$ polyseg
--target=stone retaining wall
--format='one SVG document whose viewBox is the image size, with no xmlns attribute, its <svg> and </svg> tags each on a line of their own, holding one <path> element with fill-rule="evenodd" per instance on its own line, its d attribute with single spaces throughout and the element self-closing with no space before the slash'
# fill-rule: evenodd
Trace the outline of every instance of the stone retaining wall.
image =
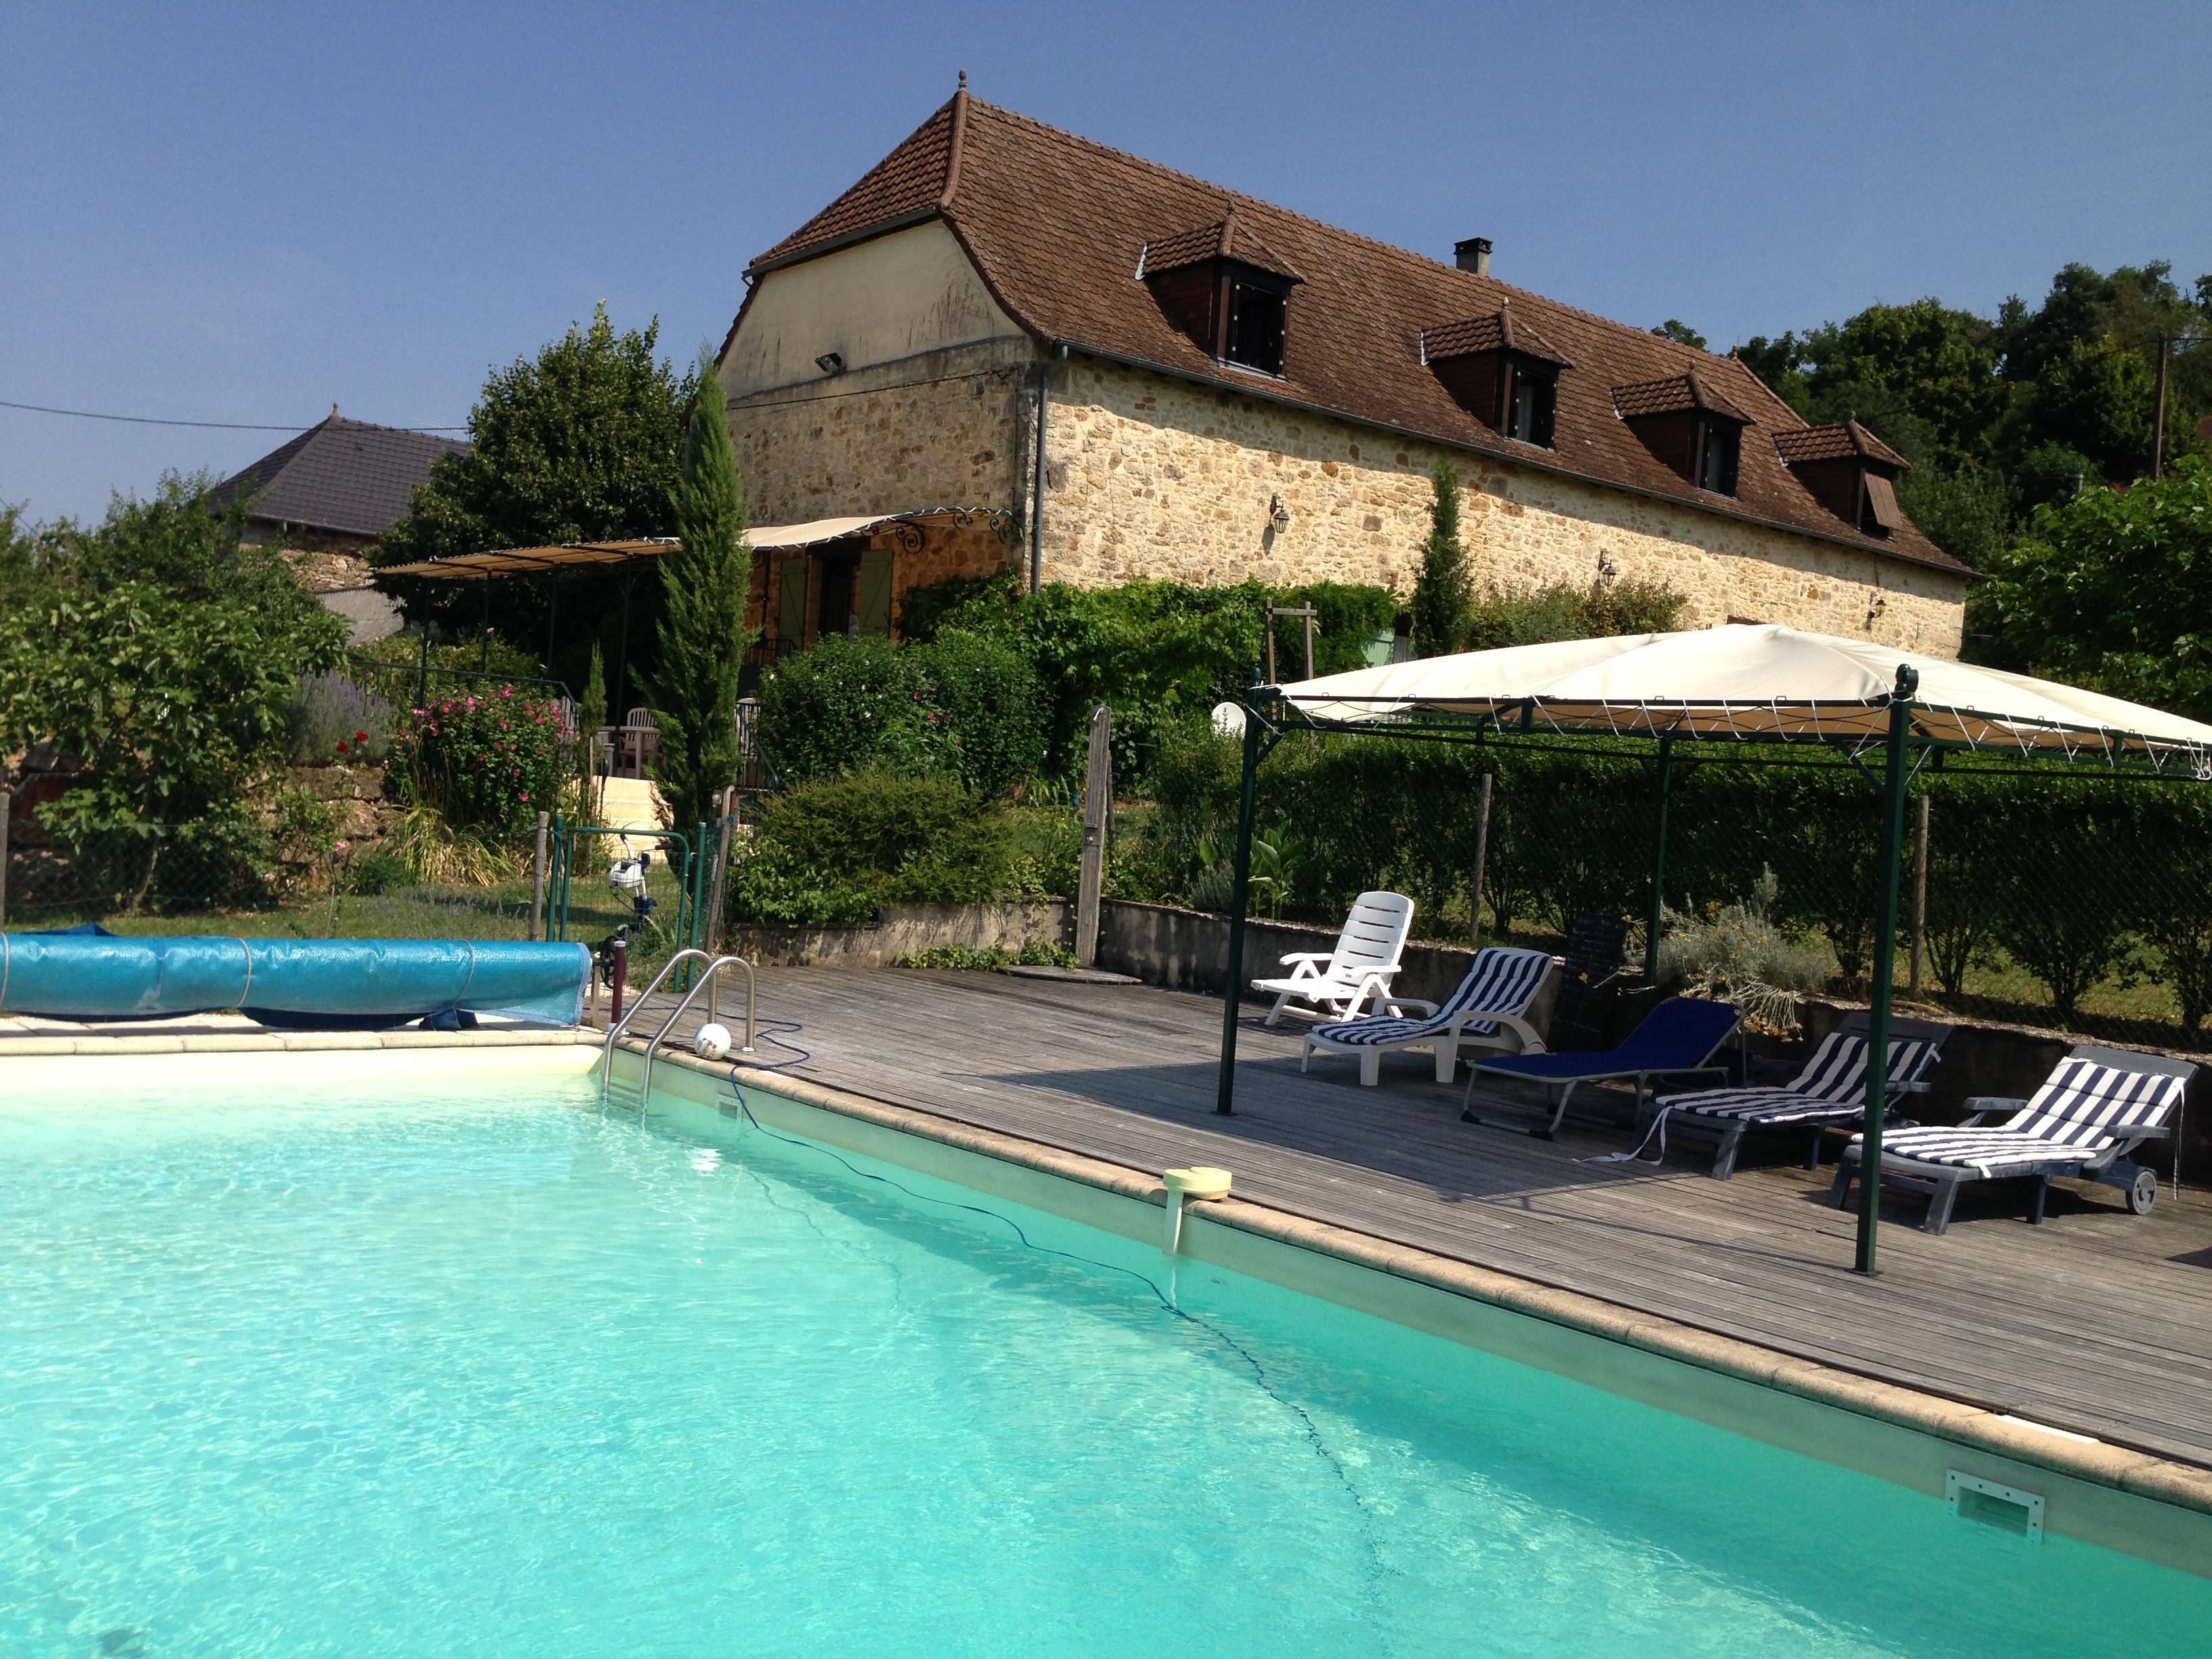
<svg viewBox="0 0 2212 1659">
<path fill-rule="evenodd" d="M 728 931 L 725 948 L 761 966 L 819 966 L 853 969 L 889 968 L 903 957 L 946 945 L 981 951 L 995 947 L 1012 951 L 1040 940 L 1066 946 L 1072 932 L 1071 906 L 1062 900 L 991 906 L 887 906 L 873 925 L 815 929 L 738 927 Z"/>
</svg>

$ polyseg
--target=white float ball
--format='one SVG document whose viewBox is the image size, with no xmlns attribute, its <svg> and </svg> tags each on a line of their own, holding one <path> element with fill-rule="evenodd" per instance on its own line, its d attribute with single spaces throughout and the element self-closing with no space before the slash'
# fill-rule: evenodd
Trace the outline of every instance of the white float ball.
<svg viewBox="0 0 2212 1659">
<path fill-rule="evenodd" d="M 693 1039 L 694 1051 L 699 1057 L 711 1060 L 722 1059 L 730 1052 L 732 1040 L 730 1031 L 722 1024 L 709 1023 L 700 1027 Z"/>
</svg>

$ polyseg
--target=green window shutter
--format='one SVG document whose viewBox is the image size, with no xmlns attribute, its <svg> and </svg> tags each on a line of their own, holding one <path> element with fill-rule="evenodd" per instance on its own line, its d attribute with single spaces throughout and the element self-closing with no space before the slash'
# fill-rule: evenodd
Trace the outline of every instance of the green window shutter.
<svg viewBox="0 0 2212 1659">
<path fill-rule="evenodd" d="M 811 561 L 804 556 L 785 557 L 781 562 L 777 639 L 796 645 L 803 644 L 805 634 L 808 574 Z"/>
<path fill-rule="evenodd" d="M 891 599 L 894 554 L 890 550 L 871 550 L 864 553 L 860 566 L 855 609 L 858 614 L 858 630 L 861 635 L 888 638 L 890 632 Z"/>
</svg>

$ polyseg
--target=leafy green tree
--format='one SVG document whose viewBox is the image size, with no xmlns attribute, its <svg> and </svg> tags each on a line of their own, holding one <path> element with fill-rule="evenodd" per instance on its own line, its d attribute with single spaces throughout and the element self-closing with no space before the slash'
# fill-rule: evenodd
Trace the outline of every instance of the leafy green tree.
<svg viewBox="0 0 2212 1659">
<path fill-rule="evenodd" d="M 168 475 L 152 500 L 118 497 L 98 526 L 65 521 L 42 532 L 37 550 L 40 592 L 0 615 L 0 747 L 47 742 L 76 760 L 82 775 L 60 799 L 41 809 L 42 822 L 66 840 L 102 830 L 218 820 L 241 827 L 246 789 L 260 770 L 282 760 L 295 677 L 330 670 L 342 657 L 346 625 L 301 587 L 278 553 L 240 543 L 248 506 L 241 501 L 220 515 L 206 507 L 206 478 Z"/>
<path fill-rule="evenodd" d="M 2016 453 L 2057 447 L 2089 459 L 2093 476 L 2124 480 L 2148 470 L 2154 423 L 2156 371 L 2147 356 L 2108 337 L 2071 341 L 2046 362 L 2035 384 L 2026 391 L 2003 434 L 2003 441 Z M 2167 459 L 2179 459 L 2191 435 L 2179 422 L 2172 422 L 2167 434 Z"/>
<path fill-rule="evenodd" d="M 667 361 L 655 357 L 659 323 L 617 334 L 601 304 L 588 327 L 574 327 L 537 355 L 491 373 L 469 420 L 473 448 L 439 458 L 411 500 L 410 512 L 380 538 L 372 562 L 385 566 L 505 547 L 674 534 L 686 405 L 697 388 L 695 373 L 678 378 Z M 654 592 L 644 586 L 635 595 L 628 642 L 615 638 L 624 610 L 620 576 L 605 568 L 586 568 L 544 578 L 472 583 L 385 576 L 379 584 L 399 598 L 410 624 L 435 624 L 453 635 L 471 632 L 487 621 L 504 636 L 526 641 L 544 639 L 553 605 L 565 624 L 547 672 L 575 684 L 594 640 L 635 665 L 654 632 Z"/>
<path fill-rule="evenodd" d="M 2094 488 L 2036 511 L 2028 535 L 2000 562 L 1985 603 L 1999 621 L 2007 657 L 2035 672 L 2203 719 L 2212 719 L 2212 464 L 2191 456 L 2180 461 L 2160 481 L 2139 480 L 2124 493 Z"/>
<path fill-rule="evenodd" d="M 657 664 L 650 676 L 641 675 L 660 733 L 660 759 L 653 772 L 664 803 L 678 830 L 719 817 L 719 794 L 736 776 L 738 757 L 734 720 L 739 674 L 749 639 L 744 623 L 751 567 L 744 489 L 738 473 L 722 390 L 702 353 L 696 399 L 686 432 L 676 514 L 681 546 L 659 560 L 662 594 Z"/>
<path fill-rule="evenodd" d="M 1699 350 L 1705 350 L 1708 346 L 1707 338 L 1678 319 L 1671 318 L 1649 331 L 1654 335 L 1671 339 Z"/>
<path fill-rule="evenodd" d="M 1470 574 L 1460 527 L 1459 483 L 1453 463 L 1440 456 L 1432 467 L 1431 531 L 1424 547 L 1422 566 L 1412 599 L 1413 635 L 1416 653 L 1423 658 L 1449 654 L 1461 649 L 1467 632 L 1473 598 Z"/>
</svg>

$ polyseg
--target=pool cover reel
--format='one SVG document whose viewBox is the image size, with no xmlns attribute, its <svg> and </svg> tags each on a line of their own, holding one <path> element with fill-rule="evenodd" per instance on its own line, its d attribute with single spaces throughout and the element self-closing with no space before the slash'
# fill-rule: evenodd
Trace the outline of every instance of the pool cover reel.
<svg viewBox="0 0 2212 1659">
<path fill-rule="evenodd" d="M 590 952 L 583 944 L 372 939 L 248 939 L 229 937 L 100 937 L 0 933 L 0 1012 L 70 1018 L 160 1017 L 231 1009 L 392 1024 L 448 1010 L 491 1013 L 563 1025 L 578 1023 L 590 965 Z"/>
</svg>

